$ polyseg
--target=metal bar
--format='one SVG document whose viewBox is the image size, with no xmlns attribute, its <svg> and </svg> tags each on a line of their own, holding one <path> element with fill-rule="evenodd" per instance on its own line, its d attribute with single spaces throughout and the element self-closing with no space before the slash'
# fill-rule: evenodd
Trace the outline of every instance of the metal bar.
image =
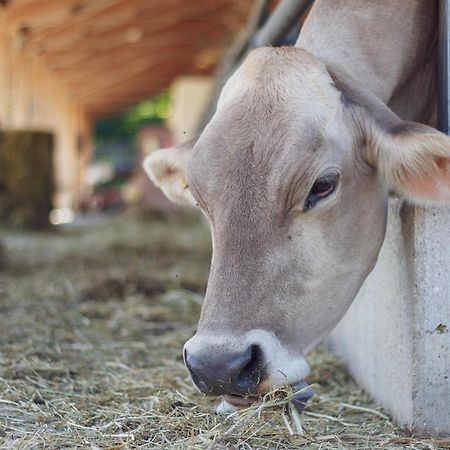
<svg viewBox="0 0 450 450">
<path fill-rule="evenodd" d="M 210 120 L 215 111 L 218 98 L 222 89 L 229 77 L 248 52 L 250 48 L 250 44 L 252 37 L 261 25 L 264 17 L 267 11 L 269 0 L 257 0 L 254 5 L 247 23 L 243 31 L 239 33 L 229 50 L 224 56 L 216 74 L 215 84 L 207 107 L 204 113 L 198 129 L 199 133 L 203 129 Z"/>
<path fill-rule="evenodd" d="M 233 68 L 245 55 L 249 49 L 249 44 L 251 41 L 252 37 L 261 25 L 267 10 L 269 0 L 258 0 L 254 5 L 245 28 L 237 37 L 225 59 L 225 63 L 233 67 L 225 69 L 229 75 Z"/>
<path fill-rule="evenodd" d="M 291 29 L 299 19 L 304 12 L 312 2 L 312 0 L 282 0 L 275 10 L 271 15 L 262 28 L 256 35 L 252 43 L 254 47 L 258 47 L 270 45 L 278 45 L 283 38 Z"/>
<path fill-rule="evenodd" d="M 251 49 L 262 46 L 279 44 L 286 35 L 293 27 L 314 0 L 282 0 L 259 31 L 255 33 L 260 25 L 267 8 L 268 0 L 259 0 L 255 5 L 246 28 L 243 33 L 239 36 L 229 52 L 225 57 L 218 72 L 214 89 L 199 128 L 199 133 L 209 121 L 214 113 L 217 101 L 222 88 L 230 75 L 240 63 Z"/>
<path fill-rule="evenodd" d="M 450 127 L 449 122 L 449 104 L 450 96 L 449 85 L 450 67 L 449 63 L 450 35 L 449 31 L 450 21 L 450 0 L 440 0 L 439 5 L 439 39 L 438 62 L 438 129 L 448 135 Z"/>
</svg>

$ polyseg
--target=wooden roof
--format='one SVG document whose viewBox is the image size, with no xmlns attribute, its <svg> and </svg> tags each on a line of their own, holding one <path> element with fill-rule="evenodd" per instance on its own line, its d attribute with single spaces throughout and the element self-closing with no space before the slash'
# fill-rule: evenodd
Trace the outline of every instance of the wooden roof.
<svg viewBox="0 0 450 450">
<path fill-rule="evenodd" d="M 87 108 L 88 112 L 95 116 L 111 113 L 150 96 L 168 85 L 180 73 L 206 73 L 211 71 L 226 46 L 240 27 L 244 24 L 254 0 L 0 0 L 4 15 L 10 31 L 24 51 L 39 59 L 48 68 L 53 71 L 61 82 L 66 85 L 71 95 Z"/>
</svg>

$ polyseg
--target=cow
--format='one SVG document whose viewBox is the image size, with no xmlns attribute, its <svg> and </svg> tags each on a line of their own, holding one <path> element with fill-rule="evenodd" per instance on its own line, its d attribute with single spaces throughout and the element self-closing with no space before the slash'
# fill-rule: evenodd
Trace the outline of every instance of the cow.
<svg viewBox="0 0 450 450">
<path fill-rule="evenodd" d="M 237 406 L 280 385 L 299 385 L 310 371 L 304 356 L 330 332 L 347 310 L 375 264 L 385 235 L 388 199 L 391 192 L 419 205 L 450 203 L 450 138 L 436 129 L 437 0 L 315 0 L 295 47 L 264 47 L 252 51 L 223 87 L 215 114 L 198 139 L 170 149 L 160 150 L 148 156 L 144 165 L 151 179 L 171 200 L 200 208 L 211 227 L 213 254 L 208 285 L 196 334 L 184 345 L 184 360 L 195 386 L 206 395 L 223 395 L 229 405 Z"/>
</svg>

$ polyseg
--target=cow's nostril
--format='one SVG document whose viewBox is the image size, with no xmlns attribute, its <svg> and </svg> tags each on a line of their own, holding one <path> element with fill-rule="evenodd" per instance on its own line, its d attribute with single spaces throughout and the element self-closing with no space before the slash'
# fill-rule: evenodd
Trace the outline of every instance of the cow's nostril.
<svg viewBox="0 0 450 450">
<path fill-rule="evenodd" d="M 185 364 L 189 372 L 194 383 L 202 392 L 207 393 L 211 390 L 204 381 L 197 373 L 201 373 L 204 368 L 204 364 L 192 355 L 187 353 L 186 349 L 184 349 L 183 353 Z"/>
<path fill-rule="evenodd" d="M 251 345 L 244 352 L 225 355 L 215 354 L 211 352 L 198 355 L 184 349 L 184 360 L 192 379 L 194 383 L 200 391 L 208 395 L 217 395 L 228 394 L 243 395 L 254 394 L 263 377 L 263 358 L 262 351 L 258 345 Z"/>
<path fill-rule="evenodd" d="M 249 356 L 246 363 L 238 373 L 234 383 L 236 386 L 237 393 L 248 393 L 250 394 L 255 392 L 263 377 L 263 357 L 262 352 L 259 346 L 255 344 L 248 348 Z"/>
</svg>

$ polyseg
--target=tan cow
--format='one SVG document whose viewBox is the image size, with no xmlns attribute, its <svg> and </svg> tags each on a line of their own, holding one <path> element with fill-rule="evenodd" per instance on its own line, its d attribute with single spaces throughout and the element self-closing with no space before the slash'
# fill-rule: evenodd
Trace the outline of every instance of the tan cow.
<svg viewBox="0 0 450 450">
<path fill-rule="evenodd" d="M 435 79 L 437 2 L 422 0 L 316 0 L 295 48 L 263 48 L 253 51 L 224 87 L 215 114 L 197 142 L 153 153 L 144 164 L 151 178 L 173 200 L 198 205 L 211 225 L 213 253 L 210 277 L 197 333 L 185 344 L 185 361 L 197 388 L 210 395 L 225 394 L 230 404 L 239 404 L 241 396 L 262 393 L 276 385 L 298 383 L 309 374 L 305 356 L 341 319 L 375 264 L 384 238 L 389 190 L 395 192 L 414 202 L 450 202 L 450 138 L 425 124 L 432 123 L 435 106 Z"/>
</svg>

